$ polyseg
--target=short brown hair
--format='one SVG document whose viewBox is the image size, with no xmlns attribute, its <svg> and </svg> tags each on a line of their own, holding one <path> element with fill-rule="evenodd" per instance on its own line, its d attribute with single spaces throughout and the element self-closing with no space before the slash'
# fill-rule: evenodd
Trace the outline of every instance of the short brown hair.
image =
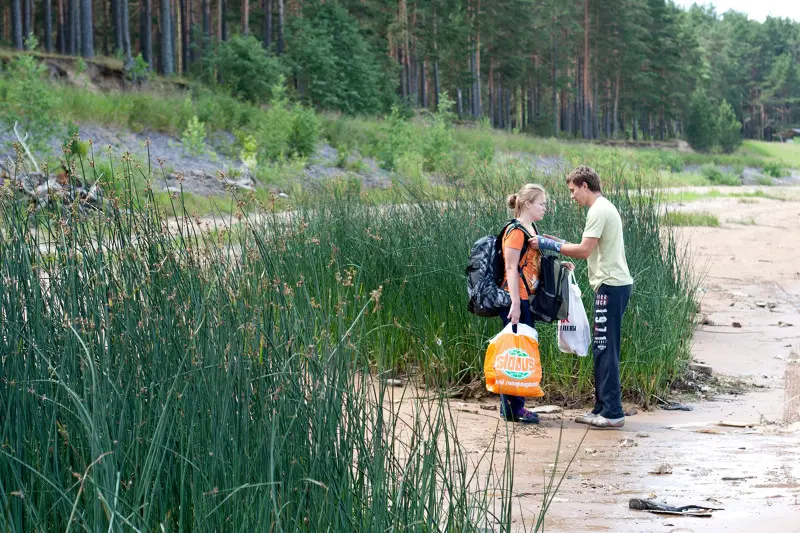
<svg viewBox="0 0 800 533">
<path fill-rule="evenodd" d="M 580 165 L 573 170 L 567 177 L 566 180 L 567 184 L 571 183 L 578 187 L 582 187 L 585 182 L 588 186 L 589 190 L 593 192 L 601 192 L 601 184 L 599 176 L 595 170 L 590 167 L 584 165 Z"/>
</svg>

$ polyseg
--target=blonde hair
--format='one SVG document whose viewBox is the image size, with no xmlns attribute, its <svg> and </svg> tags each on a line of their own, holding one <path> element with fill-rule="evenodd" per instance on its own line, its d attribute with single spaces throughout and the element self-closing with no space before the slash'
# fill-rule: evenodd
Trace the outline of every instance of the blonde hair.
<svg viewBox="0 0 800 533">
<path fill-rule="evenodd" d="M 531 203 L 538 199 L 541 195 L 546 195 L 546 191 L 541 185 L 528 183 L 523 186 L 518 193 L 508 196 L 507 203 L 509 209 L 512 210 L 515 218 L 519 217 L 520 213 L 526 205 Z"/>
</svg>

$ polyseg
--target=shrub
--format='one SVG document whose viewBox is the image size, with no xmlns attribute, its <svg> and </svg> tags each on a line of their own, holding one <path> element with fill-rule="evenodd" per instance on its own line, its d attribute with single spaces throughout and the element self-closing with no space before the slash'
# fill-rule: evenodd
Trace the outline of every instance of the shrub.
<svg viewBox="0 0 800 533">
<path fill-rule="evenodd" d="M 275 161 L 293 157 L 308 157 L 313 153 L 320 136 L 320 127 L 319 122 L 313 110 L 305 108 L 298 104 L 291 106 L 286 95 L 286 91 L 282 76 L 272 90 L 273 97 L 269 108 L 265 113 L 264 119 L 256 135 L 262 158 L 267 161 Z"/>
<path fill-rule="evenodd" d="M 300 104 L 296 104 L 292 110 L 291 117 L 292 126 L 289 138 L 289 149 L 292 154 L 296 156 L 305 158 L 313 154 L 320 136 L 320 125 L 316 115 L 313 109 L 304 107 Z"/>
<path fill-rule="evenodd" d="M 741 131 L 741 124 L 737 118 L 731 105 L 724 99 L 720 104 L 716 121 L 716 135 L 717 141 L 721 149 L 725 153 L 732 153 L 742 144 Z"/>
<path fill-rule="evenodd" d="M 778 162 L 772 161 L 767 161 L 763 166 L 763 171 L 765 174 L 774 178 L 780 178 L 786 175 L 785 169 Z"/>
<path fill-rule="evenodd" d="M 701 167 L 701 173 L 711 184 L 718 185 L 729 185 L 733 186 L 742 184 L 740 180 L 737 176 L 722 172 L 717 166 L 712 163 L 709 163 Z"/>
<path fill-rule="evenodd" d="M 258 147 L 257 142 L 254 136 L 250 134 L 247 134 L 242 141 L 242 149 L 240 152 L 240 158 L 246 167 L 252 170 L 256 168 L 257 162 Z"/>
<path fill-rule="evenodd" d="M 422 153 L 424 160 L 424 169 L 428 171 L 441 170 L 445 161 L 450 158 L 454 143 L 454 137 L 451 123 L 454 117 L 451 111 L 453 103 L 449 98 L 446 92 L 442 92 L 440 96 L 439 107 L 437 111 L 428 122 L 422 145 Z"/>
<path fill-rule="evenodd" d="M 379 142 L 378 149 L 378 158 L 382 167 L 387 170 L 392 170 L 396 167 L 397 159 L 408 152 L 415 151 L 414 133 L 411 124 L 402 116 L 400 106 L 394 105 L 390 114 L 384 121 L 381 126 L 381 131 L 382 137 Z"/>
<path fill-rule="evenodd" d="M 710 101 L 703 89 L 696 89 L 691 98 L 687 115 L 686 134 L 686 139 L 692 148 L 700 152 L 708 152 L 714 144 L 716 139 L 715 132 L 715 118 L 712 110 Z"/>
<path fill-rule="evenodd" d="M 140 52 L 134 59 L 127 71 L 127 76 L 130 82 L 136 83 L 147 80 L 150 70 L 150 66 L 143 58 L 142 54 Z"/>
<path fill-rule="evenodd" d="M 188 122 L 182 136 L 182 143 L 186 152 L 192 155 L 202 155 L 205 151 L 205 136 L 206 138 L 205 124 L 199 120 L 195 114 Z"/>
<path fill-rule="evenodd" d="M 271 90 L 279 80 L 282 72 L 282 66 L 278 60 L 268 55 L 258 39 L 252 36 L 243 36 L 236 34 L 226 41 L 218 43 L 216 49 L 199 63 L 201 77 L 211 84 L 216 82 L 228 89 L 237 98 L 257 103 L 261 103 L 269 100 Z"/>
<path fill-rule="evenodd" d="M 674 173 L 684 172 L 683 171 L 685 167 L 685 163 L 680 154 L 677 151 L 672 150 L 668 151 L 663 151 L 659 152 L 659 157 L 662 167 Z"/>
<path fill-rule="evenodd" d="M 46 67 L 35 59 L 32 55 L 21 54 L 12 61 L 7 72 L 0 76 L 4 79 L 4 89 L 0 94 L 0 122 L 4 122 L 10 130 L 18 122 L 21 134 L 29 134 L 29 146 L 34 150 L 42 149 L 53 130 L 57 128 L 60 122 L 53 112 L 60 102 L 57 93 L 50 88 L 48 82 L 44 79 L 47 71 Z"/>
</svg>

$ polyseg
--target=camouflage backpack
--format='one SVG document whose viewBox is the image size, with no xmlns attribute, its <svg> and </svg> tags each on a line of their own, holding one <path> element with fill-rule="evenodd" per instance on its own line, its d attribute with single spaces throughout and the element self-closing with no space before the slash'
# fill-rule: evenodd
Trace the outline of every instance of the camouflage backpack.
<svg viewBox="0 0 800 533">
<path fill-rule="evenodd" d="M 503 236 L 510 227 L 522 229 L 526 236 L 530 237 L 527 231 L 516 219 L 505 224 L 499 235 L 488 235 L 479 239 L 473 244 L 470 254 L 469 262 L 465 270 L 467 278 L 467 290 L 469 298 L 467 306 L 468 311 L 479 316 L 486 317 L 498 316 L 498 308 L 510 307 L 511 302 L 509 293 L 501 287 L 504 277 L 505 266 L 502 249 Z M 521 258 L 525 255 L 528 243 L 525 239 L 521 252 Z"/>
</svg>

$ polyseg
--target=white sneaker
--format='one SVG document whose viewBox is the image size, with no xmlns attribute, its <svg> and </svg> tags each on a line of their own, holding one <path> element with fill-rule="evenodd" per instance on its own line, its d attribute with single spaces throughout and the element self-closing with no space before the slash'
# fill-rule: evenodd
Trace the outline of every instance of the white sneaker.
<svg viewBox="0 0 800 533">
<path fill-rule="evenodd" d="M 611 429 L 622 428 L 625 423 L 624 417 L 620 418 L 615 418 L 611 419 L 604 417 L 600 415 L 594 415 L 593 419 L 587 423 L 593 428 L 606 429 Z"/>
<path fill-rule="evenodd" d="M 574 420 L 576 423 L 585 424 L 591 424 L 592 421 L 597 415 L 592 412 L 589 412 L 582 415 L 577 416 Z"/>
</svg>

